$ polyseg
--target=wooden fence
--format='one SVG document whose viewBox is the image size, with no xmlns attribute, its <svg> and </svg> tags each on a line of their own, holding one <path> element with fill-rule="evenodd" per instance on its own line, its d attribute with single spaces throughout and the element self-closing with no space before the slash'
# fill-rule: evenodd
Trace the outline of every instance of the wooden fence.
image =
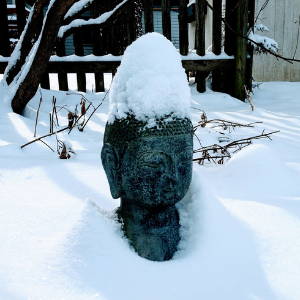
<svg viewBox="0 0 300 300">
<path fill-rule="evenodd" d="M 188 27 L 188 16 L 187 12 L 188 0 L 179 0 L 179 50 L 182 57 L 182 63 L 187 72 L 194 71 L 198 92 L 205 92 L 207 74 L 212 73 L 212 86 L 215 91 L 226 92 L 242 100 L 245 98 L 245 85 L 249 88 L 252 76 L 252 55 L 243 36 L 247 35 L 248 29 L 254 18 L 254 6 L 252 0 L 226 0 L 225 27 L 225 36 L 222 30 L 222 8 L 225 0 L 213 0 L 213 27 L 212 50 L 215 55 L 206 55 L 205 42 L 205 15 L 208 8 L 205 0 L 196 0 L 194 6 L 196 26 L 195 42 L 196 54 L 189 54 Z M 85 91 L 85 73 L 95 73 L 95 88 L 96 92 L 104 90 L 104 78 L 103 73 L 115 73 L 121 58 L 112 56 L 84 57 L 82 52 L 76 51 L 77 56 L 71 61 L 69 57 L 52 57 L 48 65 L 47 73 L 41 83 L 42 87 L 49 88 L 49 73 L 58 73 L 59 90 L 68 90 L 67 73 L 77 73 L 78 90 Z M 170 39 L 172 34 L 170 11 L 170 0 L 161 1 L 163 35 Z M 144 32 L 153 32 L 153 0 L 143 0 Z M 3 0 L 0 0 L 1 5 L 0 10 L 0 36 L 3 42 L 8 35 L 7 16 L 4 12 Z M 6 56 L 5 43 L 0 42 L 0 54 Z M 4 58 L 0 63 L 0 72 L 3 72 L 7 63 Z M 73 41 L 80 46 L 80 41 Z"/>
</svg>

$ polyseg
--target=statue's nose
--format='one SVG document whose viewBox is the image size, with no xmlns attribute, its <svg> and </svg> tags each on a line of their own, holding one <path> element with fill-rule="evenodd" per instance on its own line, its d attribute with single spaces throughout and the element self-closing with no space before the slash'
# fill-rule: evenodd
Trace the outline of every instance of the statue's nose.
<svg viewBox="0 0 300 300">
<path fill-rule="evenodd" d="M 178 178 L 175 166 L 172 166 L 165 175 L 165 181 L 166 187 L 171 189 L 175 188 L 178 182 Z"/>
</svg>

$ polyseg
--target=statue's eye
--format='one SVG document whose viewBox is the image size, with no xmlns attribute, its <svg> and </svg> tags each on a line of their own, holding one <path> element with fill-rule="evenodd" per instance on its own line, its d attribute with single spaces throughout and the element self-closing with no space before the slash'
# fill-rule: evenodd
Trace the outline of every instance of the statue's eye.
<svg viewBox="0 0 300 300">
<path fill-rule="evenodd" d="M 147 160 L 143 161 L 143 165 L 153 168 L 157 168 L 161 166 L 162 164 L 162 160 L 158 158 L 154 158 L 150 160 Z"/>
<path fill-rule="evenodd" d="M 161 155 L 150 154 L 150 155 L 145 156 L 143 157 L 141 165 L 144 166 L 155 169 L 158 168 L 160 168 L 163 164 L 163 159 Z"/>
<path fill-rule="evenodd" d="M 160 164 L 152 163 L 144 163 L 143 165 L 150 168 L 156 169 L 160 167 Z"/>
</svg>

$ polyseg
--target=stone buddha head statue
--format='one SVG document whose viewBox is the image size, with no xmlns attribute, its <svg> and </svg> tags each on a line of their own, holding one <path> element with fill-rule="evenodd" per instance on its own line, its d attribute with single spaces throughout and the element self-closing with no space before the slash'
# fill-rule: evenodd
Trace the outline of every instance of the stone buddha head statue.
<svg viewBox="0 0 300 300">
<path fill-rule="evenodd" d="M 104 143 L 101 154 L 103 166 L 106 172 L 113 198 L 121 198 L 121 205 L 118 211 L 119 218 L 123 224 L 123 230 L 138 254 L 149 259 L 161 261 L 171 259 L 176 250 L 179 239 L 179 218 L 175 204 L 183 198 L 187 192 L 191 182 L 192 174 L 193 136 L 192 124 L 189 119 L 176 119 L 165 118 L 157 121 L 157 127 L 148 128 L 145 123 L 137 120 L 131 115 L 124 119 L 118 120 L 111 124 L 107 124 L 104 139 Z"/>
<path fill-rule="evenodd" d="M 146 208 L 151 210 L 155 210 L 174 205 L 184 197 L 190 185 L 192 173 L 192 155 L 193 151 L 192 130 L 192 125 L 189 119 L 178 119 L 164 118 L 157 121 L 157 126 L 150 128 L 143 122 L 137 120 L 132 116 L 128 116 L 126 119 L 118 120 L 111 124 L 107 124 L 104 139 L 104 145 L 102 151 L 102 160 L 104 168 L 106 172 L 113 198 L 119 198 L 124 199 L 121 204 L 132 204 Z"/>
<path fill-rule="evenodd" d="M 177 53 L 172 44 L 163 37 L 157 34 L 149 34 L 136 41 L 126 50 L 120 67 L 113 82 L 111 96 L 111 114 L 105 130 L 103 146 L 101 156 L 103 166 L 107 176 L 113 198 L 121 198 L 121 204 L 118 210 L 118 216 L 124 232 L 130 243 L 139 255 L 151 260 L 160 261 L 171 259 L 176 251 L 180 239 L 179 230 L 179 215 L 175 204 L 183 198 L 187 192 L 191 182 L 192 175 L 193 129 L 187 111 L 189 107 L 189 91 L 181 62 L 178 58 L 168 70 L 169 62 L 161 71 L 158 82 L 156 77 L 144 82 L 145 88 L 140 83 L 139 79 L 149 75 L 149 68 L 156 69 L 155 64 L 157 57 L 155 53 L 156 48 L 150 49 L 153 45 L 164 47 L 168 56 L 163 63 L 172 56 L 177 57 Z M 140 52 L 144 43 L 150 54 L 146 58 L 145 64 L 147 71 L 139 68 L 136 62 L 140 56 L 135 51 Z M 159 84 L 160 80 L 171 80 L 170 84 L 166 84 L 162 90 Z M 174 77 L 173 71 L 180 73 Z M 131 63 L 130 57 L 135 58 Z"/>
</svg>

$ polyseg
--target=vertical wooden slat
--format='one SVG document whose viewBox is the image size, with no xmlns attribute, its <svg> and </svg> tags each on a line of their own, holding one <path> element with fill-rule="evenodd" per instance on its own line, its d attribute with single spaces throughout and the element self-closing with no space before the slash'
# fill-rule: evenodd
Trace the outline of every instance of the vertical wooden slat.
<svg viewBox="0 0 300 300">
<path fill-rule="evenodd" d="M 104 74 L 102 73 L 95 73 L 95 91 L 97 92 L 101 92 L 105 91 L 104 80 Z"/>
<path fill-rule="evenodd" d="M 40 84 L 42 88 L 46 89 L 50 89 L 50 83 L 49 74 L 47 71 L 43 76 L 43 77 Z"/>
<path fill-rule="evenodd" d="M 225 19 L 226 22 L 225 27 L 225 38 L 224 49 L 227 55 L 233 55 L 235 54 L 236 44 L 236 35 L 235 31 L 236 17 L 237 8 L 239 1 L 240 0 L 226 0 L 226 4 Z"/>
<path fill-rule="evenodd" d="M 94 38 L 93 49 L 93 54 L 97 56 L 103 55 L 103 46 L 102 48 L 103 40 L 101 43 L 101 34 L 102 32 L 100 28 L 95 28 L 94 33 L 93 40 Z M 98 92 L 102 92 L 105 90 L 104 83 L 104 74 L 102 73 L 95 73 L 95 91 Z M 95 17 L 100 14 L 99 13 L 101 10 L 101 5 L 98 1 L 94 1 L 92 9 L 93 13 L 94 18 Z"/>
<path fill-rule="evenodd" d="M 171 18 L 170 14 L 171 6 L 170 0 L 162 0 L 162 19 L 163 31 L 163 35 L 170 40 L 171 40 Z"/>
<path fill-rule="evenodd" d="M 65 72 L 60 72 L 62 71 L 58 72 L 58 78 L 59 90 L 63 91 L 67 91 L 69 90 L 68 86 L 68 82 L 67 73 Z M 63 40 L 58 43 L 57 42 L 56 49 L 56 54 L 59 56 L 64 56 L 65 54 L 65 40 Z"/>
<path fill-rule="evenodd" d="M 25 1 L 23 0 L 16 0 L 16 7 L 17 19 L 18 35 L 20 36 L 25 26 L 26 22 L 25 5 Z"/>
<path fill-rule="evenodd" d="M 7 9 L 6 0 L 0 0 L 0 55 L 8 57 L 10 55 L 9 44 L 8 24 L 7 15 Z"/>
<path fill-rule="evenodd" d="M 247 41 L 243 37 L 247 35 L 248 27 L 248 0 L 240 0 L 237 9 L 237 13 L 236 24 L 235 29 L 237 34 L 236 39 L 236 48 L 235 71 L 235 78 L 234 93 L 234 97 L 244 101 L 245 99 L 246 70 L 247 58 Z"/>
<path fill-rule="evenodd" d="M 206 1 L 204 0 L 196 0 L 195 6 L 196 26 L 195 41 L 196 53 L 201 56 L 205 56 L 205 21 Z M 196 76 L 197 90 L 199 92 L 205 92 L 206 88 L 206 81 L 207 73 L 205 72 L 196 72 Z"/>
<path fill-rule="evenodd" d="M 148 32 L 152 32 L 154 31 L 153 18 L 153 0 L 143 0 L 144 19 L 145 32 L 148 33 Z"/>
<path fill-rule="evenodd" d="M 179 33 L 180 51 L 181 55 L 187 55 L 188 53 L 189 44 L 188 37 L 188 25 L 187 12 L 187 8 L 188 0 L 180 0 L 179 3 L 179 17 L 178 15 L 179 23 Z"/>
<path fill-rule="evenodd" d="M 252 46 L 248 44 L 247 48 L 248 50 L 247 60 L 246 71 L 246 86 L 247 88 L 251 93 L 252 89 L 252 83 L 253 75 L 252 77 L 253 67 L 253 56 L 254 54 L 253 47 L 250 47 Z M 250 0 L 248 4 L 249 8 L 248 6 L 249 24 L 249 28 L 253 29 L 255 20 L 255 2 L 254 0 Z"/>
<path fill-rule="evenodd" d="M 212 50 L 214 54 L 219 55 L 221 54 L 222 46 L 222 0 L 213 0 L 213 15 L 212 36 L 213 34 L 212 41 Z M 212 72 L 212 89 L 215 91 L 223 91 L 223 89 L 222 70 L 218 69 Z"/>
<path fill-rule="evenodd" d="M 222 0 L 213 0 L 213 29 L 212 50 L 214 54 L 219 55 L 221 54 L 222 42 Z"/>
<path fill-rule="evenodd" d="M 225 35 L 224 50 L 226 54 L 231 55 L 236 55 L 236 40 L 237 38 L 235 30 L 236 30 L 236 22 L 237 8 L 239 4 L 239 0 L 226 0 L 225 23 Z M 234 90 L 235 66 L 233 66 L 225 70 L 223 75 L 224 88 L 224 92 L 234 96 Z"/>
<path fill-rule="evenodd" d="M 79 32 L 75 32 L 73 36 L 74 47 L 75 49 L 75 54 L 79 56 L 84 56 L 84 50 L 82 42 L 80 36 Z M 78 91 L 86 92 L 86 80 L 85 73 L 79 72 L 77 72 L 77 81 Z"/>
<path fill-rule="evenodd" d="M 137 37 L 137 26 L 135 16 L 135 5 L 132 1 L 128 4 L 128 8 L 126 12 L 127 38 L 127 43 L 128 45 L 135 41 Z"/>
</svg>

